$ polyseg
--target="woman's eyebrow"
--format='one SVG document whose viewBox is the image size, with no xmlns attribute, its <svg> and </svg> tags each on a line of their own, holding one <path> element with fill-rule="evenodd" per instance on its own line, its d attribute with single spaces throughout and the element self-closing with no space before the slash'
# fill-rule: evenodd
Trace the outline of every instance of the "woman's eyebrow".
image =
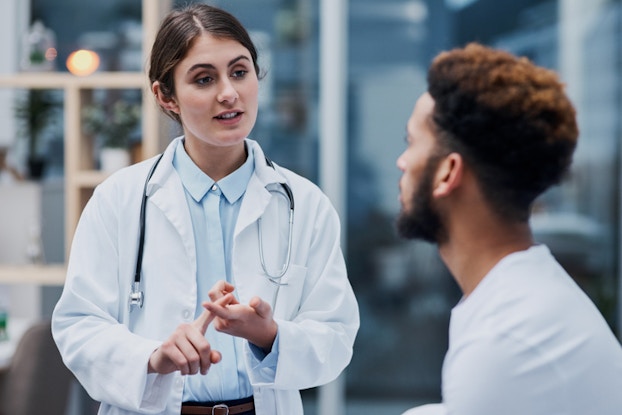
<svg viewBox="0 0 622 415">
<path fill-rule="evenodd" d="M 210 69 L 215 70 L 216 68 L 213 64 L 207 63 L 200 63 L 193 65 L 188 69 L 187 73 L 191 73 L 193 71 L 197 69 Z M 237 57 L 230 60 L 227 66 L 230 67 L 235 64 L 241 60 L 245 60 L 250 61 L 248 57 L 244 55 L 241 55 Z"/>
<path fill-rule="evenodd" d="M 250 62 L 250 60 L 247 56 L 243 55 L 241 55 L 231 60 L 228 65 L 229 67 L 235 64 L 241 60 L 246 60 Z"/>
</svg>

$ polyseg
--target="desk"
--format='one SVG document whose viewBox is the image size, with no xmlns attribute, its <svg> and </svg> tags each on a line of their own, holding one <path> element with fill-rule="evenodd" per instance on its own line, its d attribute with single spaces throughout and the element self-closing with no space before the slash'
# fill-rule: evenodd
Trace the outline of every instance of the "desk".
<svg viewBox="0 0 622 415">
<path fill-rule="evenodd" d="M 7 327 L 9 339 L 5 341 L 0 341 L 0 367 L 9 365 L 12 357 L 22 336 L 34 322 L 32 319 L 24 318 L 9 317 Z"/>
</svg>

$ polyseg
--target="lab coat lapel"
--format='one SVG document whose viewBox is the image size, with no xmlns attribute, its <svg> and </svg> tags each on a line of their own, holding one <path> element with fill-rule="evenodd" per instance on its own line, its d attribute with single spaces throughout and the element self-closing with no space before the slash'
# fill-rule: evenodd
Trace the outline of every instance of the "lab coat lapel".
<svg viewBox="0 0 622 415">
<path fill-rule="evenodd" d="M 257 221 L 259 217 L 263 214 L 270 200 L 270 192 L 265 189 L 265 184 L 261 182 L 255 174 L 252 175 L 246 190 L 239 214 L 235 229 L 234 235 L 237 236 L 246 228 Z"/>
<path fill-rule="evenodd" d="M 184 193 L 183 185 L 172 164 L 173 155 L 175 150 L 176 142 L 174 141 L 167 148 L 147 187 L 148 203 L 148 208 L 150 203 L 157 207 L 172 224 L 173 226 L 180 235 L 186 250 L 190 256 L 194 256 L 195 248 L 191 219 Z M 146 217 L 149 218 L 148 212 Z"/>
<path fill-rule="evenodd" d="M 267 184 L 285 182 L 284 177 L 278 173 L 275 169 L 267 164 L 265 155 L 258 143 L 253 140 L 247 139 L 246 141 L 248 146 L 252 147 L 255 160 L 255 170 L 250 180 L 246 190 L 243 202 L 241 206 L 234 234 L 237 236 L 248 226 L 256 222 L 259 217 L 263 214 L 270 201 L 272 195 L 266 188 Z"/>
</svg>

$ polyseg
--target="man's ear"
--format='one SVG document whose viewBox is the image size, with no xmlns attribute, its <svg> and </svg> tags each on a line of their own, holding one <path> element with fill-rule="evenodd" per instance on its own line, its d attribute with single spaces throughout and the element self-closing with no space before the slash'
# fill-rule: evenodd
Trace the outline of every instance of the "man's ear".
<svg viewBox="0 0 622 415">
<path fill-rule="evenodd" d="M 156 98 L 159 105 L 166 110 L 179 114 L 179 108 L 174 98 L 166 96 L 162 91 L 159 84 L 159 81 L 155 81 L 152 85 L 152 92 Z"/>
<path fill-rule="evenodd" d="M 455 152 L 448 155 L 440 162 L 436 173 L 433 194 L 436 197 L 446 197 L 455 189 L 461 185 L 464 171 L 464 161 L 461 155 Z"/>
</svg>

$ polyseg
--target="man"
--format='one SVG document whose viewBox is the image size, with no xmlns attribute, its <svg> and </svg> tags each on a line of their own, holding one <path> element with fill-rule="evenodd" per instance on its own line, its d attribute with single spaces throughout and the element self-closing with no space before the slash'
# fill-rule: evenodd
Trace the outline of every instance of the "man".
<svg viewBox="0 0 622 415">
<path fill-rule="evenodd" d="M 574 109 L 554 73 L 508 53 L 472 43 L 464 48 L 442 53 L 433 61 L 428 74 L 428 91 L 419 98 L 407 126 L 408 147 L 396 162 L 403 174 L 400 180 L 401 211 L 397 227 L 402 237 L 423 239 L 437 244 L 441 256 L 463 292 L 463 297 L 452 311 L 449 332 L 449 347 L 444 361 L 442 377 L 442 403 L 412 409 L 406 414 L 497 415 L 622 415 L 622 348 L 595 306 L 556 261 L 546 246 L 534 243 L 528 220 L 533 200 L 549 187 L 560 182 L 570 165 L 578 134 Z"/>
</svg>

